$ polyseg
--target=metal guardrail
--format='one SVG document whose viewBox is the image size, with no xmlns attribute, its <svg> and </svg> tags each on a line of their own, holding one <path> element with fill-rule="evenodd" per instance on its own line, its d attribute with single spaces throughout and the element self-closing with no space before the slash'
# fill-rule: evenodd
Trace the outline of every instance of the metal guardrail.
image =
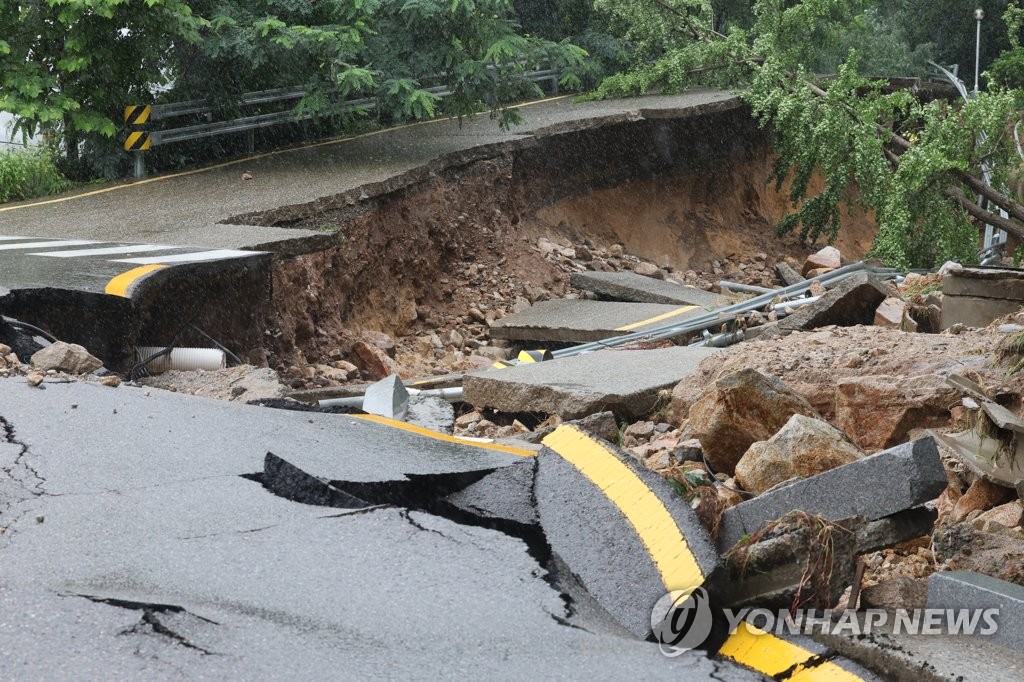
<svg viewBox="0 0 1024 682">
<path fill-rule="evenodd" d="M 244 116 L 224 121 L 214 121 L 152 131 L 135 131 L 128 136 L 134 144 L 125 143 L 125 150 L 135 152 L 135 176 L 138 180 L 145 176 L 144 158 L 142 152 L 152 147 L 208 137 L 241 132 L 248 132 L 248 150 L 251 154 L 254 150 L 253 131 L 285 123 L 301 122 L 315 118 L 311 113 L 298 115 L 291 109 L 282 111 Z M 199 115 L 212 118 L 217 108 L 203 99 L 148 106 L 148 121 L 163 121 L 179 117 Z M 308 93 L 300 86 L 249 92 L 240 96 L 236 103 L 237 107 L 247 107 L 301 99 Z M 554 69 L 533 70 L 524 74 L 524 79 L 535 83 L 548 82 L 553 93 L 557 95 L 561 71 Z M 374 110 L 378 104 L 374 98 L 360 98 L 338 103 L 341 111 Z M 446 86 L 441 85 L 422 89 L 442 98 L 453 94 Z"/>
</svg>

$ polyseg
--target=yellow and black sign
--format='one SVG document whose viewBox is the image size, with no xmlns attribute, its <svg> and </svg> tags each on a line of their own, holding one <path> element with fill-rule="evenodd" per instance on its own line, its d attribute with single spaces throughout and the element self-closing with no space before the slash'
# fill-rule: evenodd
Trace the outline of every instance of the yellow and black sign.
<svg viewBox="0 0 1024 682">
<path fill-rule="evenodd" d="M 127 125 L 140 125 L 148 122 L 153 108 L 149 105 L 130 105 L 124 107 L 124 120 Z"/>
<path fill-rule="evenodd" d="M 125 151 L 138 151 L 149 150 L 151 147 L 151 141 L 149 133 L 142 131 L 136 131 L 129 133 L 124 144 Z"/>
<path fill-rule="evenodd" d="M 516 361 L 506 361 L 500 360 L 494 363 L 492 367 L 500 369 L 511 367 L 517 364 L 540 362 L 553 359 L 551 352 L 542 348 L 541 350 L 522 350 L 519 354 Z"/>
</svg>

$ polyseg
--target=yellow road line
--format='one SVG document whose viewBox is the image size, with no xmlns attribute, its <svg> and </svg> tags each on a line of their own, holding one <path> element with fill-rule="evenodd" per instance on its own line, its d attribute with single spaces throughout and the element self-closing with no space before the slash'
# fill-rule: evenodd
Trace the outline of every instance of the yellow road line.
<svg viewBox="0 0 1024 682">
<path fill-rule="evenodd" d="M 151 264 L 149 265 L 137 267 L 127 271 L 111 279 L 105 287 L 106 294 L 128 298 L 127 292 L 131 285 L 143 277 L 157 270 L 168 267 L 162 264 Z"/>
<path fill-rule="evenodd" d="M 664 504 L 637 475 L 612 452 L 575 427 L 563 424 L 541 442 L 571 464 L 596 486 L 616 505 L 636 531 L 658 570 L 667 591 L 679 590 L 689 592 L 701 585 L 705 578 L 681 531 Z"/>
<path fill-rule="evenodd" d="M 350 415 L 364 420 L 382 424 L 445 442 L 497 451 L 524 457 L 532 457 L 537 454 L 530 450 L 492 443 L 483 443 L 462 439 L 414 425 L 376 415 L 361 414 L 359 415 Z"/>
<path fill-rule="evenodd" d="M 276 150 L 199 168 L 155 177 L 82 193 L 11 206 L 0 207 L 0 213 L 39 206 L 60 203 L 153 183 L 196 174 L 250 162 L 264 158 L 303 150 L 344 143 L 385 134 L 395 131 L 426 125 L 454 120 L 459 117 L 451 116 L 406 124 L 352 136 L 331 139 L 303 146 Z M 567 98 L 575 95 L 563 95 L 531 101 L 509 108 L 518 109 Z"/>
<path fill-rule="evenodd" d="M 737 627 L 718 651 L 718 655 L 772 677 L 788 670 L 793 672 L 784 679 L 793 682 L 862 682 L 861 677 L 844 669 L 830 661 L 806 667 L 803 665 L 818 655 L 815 653 L 744 622 Z"/>
<path fill-rule="evenodd" d="M 690 306 L 684 306 L 675 310 L 638 322 L 623 326 L 615 329 L 615 331 L 629 331 L 670 318 L 695 309 L 699 306 L 692 305 Z"/>
</svg>

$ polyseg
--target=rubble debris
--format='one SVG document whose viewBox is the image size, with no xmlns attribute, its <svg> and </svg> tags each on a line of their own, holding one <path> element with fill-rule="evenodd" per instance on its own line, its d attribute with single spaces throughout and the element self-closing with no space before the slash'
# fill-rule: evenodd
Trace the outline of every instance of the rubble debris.
<svg viewBox="0 0 1024 682">
<path fill-rule="evenodd" d="M 859 272 L 838 282 L 817 301 L 797 308 L 793 313 L 780 320 L 773 335 L 786 335 L 795 331 L 804 331 L 829 325 L 848 326 L 873 324 L 876 309 L 890 294 L 888 287 L 870 274 Z"/>
<path fill-rule="evenodd" d="M 280 382 L 277 372 L 269 368 L 260 368 L 249 365 L 242 365 L 218 370 L 194 370 L 188 371 L 170 370 L 161 374 L 136 380 L 140 385 L 187 394 L 229 401 L 246 402 L 284 398 L 288 392 L 288 388 Z"/>
<path fill-rule="evenodd" d="M 28 385 L 33 387 L 37 387 L 41 385 L 45 377 L 44 373 L 40 371 L 32 371 L 27 374 L 26 383 L 27 381 Z"/>
<path fill-rule="evenodd" d="M 950 424 L 950 406 L 960 399 L 960 392 L 935 373 L 919 376 L 902 377 L 884 376 L 871 376 L 844 378 L 836 384 L 834 403 L 834 424 L 850 435 L 859 446 L 872 452 L 907 441 L 911 431 L 918 429 L 944 427 Z"/>
<path fill-rule="evenodd" d="M 604 272 L 589 271 L 571 274 L 570 284 L 574 287 L 595 293 L 602 298 L 616 301 L 684 305 L 696 305 L 704 307 L 715 307 L 721 305 L 723 300 L 721 296 L 696 287 L 677 284 L 670 281 L 661 281 L 642 276 L 634 272 Z"/>
<path fill-rule="evenodd" d="M 917 332 L 917 322 L 910 316 L 907 302 L 897 296 L 885 298 L 875 311 L 874 322 L 875 326 L 893 328 L 908 332 Z"/>
<path fill-rule="evenodd" d="M 633 266 L 633 272 L 642 276 L 659 280 L 663 280 L 665 278 L 665 274 L 662 269 L 651 263 L 642 261 Z"/>
<path fill-rule="evenodd" d="M 1008 383 L 1013 391 L 1024 391 L 1024 373 L 1007 378 L 1006 368 L 992 364 L 992 355 L 1004 336 L 989 330 L 972 330 L 956 335 L 907 334 L 899 331 L 871 326 L 858 327 L 830 327 L 807 332 L 797 332 L 782 341 L 756 341 L 730 346 L 712 359 L 702 362 L 696 373 L 673 389 L 671 419 L 675 424 L 685 419 L 691 405 L 718 378 L 744 368 L 751 368 L 777 376 L 795 392 L 807 400 L 822 416 L 831 421 L 835 415 L 836 383 L 849 378 L 884 376 L 897 383 L 903 378 L 968 372 L 987 385 L 1000 386 Z M 880 405 L 871 405 L 868 419 L 885 418 Z M 856 430 L 841 426 L 851 436 L 856 436 Z"/>
<path fill-rule="evenodd" d="M 819 416 L 809 403 L 772 375 L 764 374 L 753 369 L 743 369 L 720 378 L 689 408 L 687 432 L 700 441 L 706 458 L 715 471 L 732 475 L 738 461 L 754 442 L 769 440 L 795 413 L 815 417 Z"/>
<path fill-rule="evenodd" d="M 916 578 L 904 576 L 897 576 L 865 588 L 860 593 L 860 608 L 882 609 L 893 611 L 900 609 L 912 610 L 926 608 L 928 591 L 928 580 L 924 578 Z"/>
<path fill-rule="evenodd" d="M 538 363 L 524 363 L 510 368 L 468 373 L 464 378 L 464 399 L 472 405 L 491 408 L 506 412 L 538 412 L 573 419 L 604 411 L 611 411 L 624 420 L 648 415 L 658 404 L 660 391 L 668 389 L 690 374 L 700 361 L 715 353 L 718 349 L 697 347 L 670 347 L 650 350 L 605 350 Z"/>
<path fill-rule="evenodd" d="M 936 561 L 948 570 L 962 570 L 975 571 L 1024 586 L 1024 531 L 1020 527 L 1008 528 L 1000 524 L 980 521 L 976 518 L 971 522 L 951 523 L 940 517 L 940 521 L 936 526 L 931 537 Z"/>
<path fill-rule="evenodd" d="M 376 345 L 361 340 L 355 343 L 353 347 L 355 353 L 364 366 L 369 378 L 376 381 L 393 374 L 399 374 L 399 365 L 387 353 Z"/>
<path fill-rule="evenodd" d="M 668 481 L 634 463 L 631 457 L 610 445 L 591 438 L 575 427 L 563 425 L 542 441 L 545 447 L 539 454 L 535 489 L 538 513 L 551 549 L 601 606 L 626 629 L 641 638 L 651 635 L 651 607 L 670 590 L 694 590 L 711 577 L 719 565 L 719 556 L 692 509 L 679 498 Z"/>
<path fill-rule="evenodd" d="M 983 512 L 989 510 L 1006 502 L 1017 495 L 1014 490 L 992 482 L 980 476 L 957 501 L 948 519 L 954 523 L 962 521 L 975 512 Z M 1013 523 L 1008 526 L 1012 527 L 1019 524 Z"/>
<path fill-rule="evenodd" d="M 997 609 L 998 626 L 995 631 L 986 635 L 984 639 L 1016 652 L 1024 650 L 1024 587 L 975 572 L 963 571 L 933 573 L 928 582 L 927 607 L 938 609 Z"/>
<path fill-rule="evenodd" d="M 929 437 L 906 443 L 806 479 L 773 490 L 726 510 L 722 518 L 718 546 L 725 551 L 747 535 L 756 532 L 763 523 L 779 518 L 795 508 L 836 521 L 859 515 L 873 521 L 922 504 L 935 498 L 949 483 L 934 440 Z"/>
<path fill-rule="evenodd" d="M 826 422 L 800 414 L 794 414 L 784 426 L 768 440 L 755 442 L 750 446 L 735 466 L 736 478 L 745 490 L 759 494 L 787 480 L 807 478 L 855 461 L 865 456 L 863 450 L 852 442 L 846 434 Z"/>
<path fill-rule="evenodd" d="M 973 327 L 985 327 L 1000 316 L 1016 313 L 1024 304 L 1024 271 L 1014 269 L 963 268 L 948 273 L 942 280 L 942 329 L 947 329 L 958 323 Z"/>
<path fill-rule="evenodd" d="M 805 279 L 785 261 L 779 261 L 775 266 L 775 270 L 786 286 L 789 286 L 803 282 Z"/>
<path fill-rule="evenodd" d="M 51 370 L 63 371 L 73 374 L 88 374 L 103 366 L 102 361 L 92 355 L 81 345 L 58 341 L 32 354 L 31 362 L 33 368 L 45 372 Z"/>
<path fill-rule="evenodd" d="M 837 269 L 842 266 L 841 259 L 841 254 L 837 248 L 830 246 L 826 246 L 817 252 L 808 256 L 801 269 L 801 273 L 804 277 L 808 277 L 810 272 L 815 270 L 826 271 Z M 824 274 L 820 272 L 817 274 Z"/>
<path fill-rule="evenodd" d="M 990 524 L 998 524 L 1006 528 L 1012 528 L 1021 526 L 1024 521 L 1024 504 L 1019 498 L 991 508 L 976 517 L 979 527 L 985 528 Z"/>
<path fill-rule="evenodd" d="M 613 412 L 609 411 L 602 411 L 579 419 L 566 422 L 588 433 L 596 438 L 612 443 L 616 442 L 619 436 L 619 427 Z M 564 422 L 557 416 L 553 416 L 533 432 L 521 435 L 522 440 L 532 443 L 539 443 Z"/>
</svg>

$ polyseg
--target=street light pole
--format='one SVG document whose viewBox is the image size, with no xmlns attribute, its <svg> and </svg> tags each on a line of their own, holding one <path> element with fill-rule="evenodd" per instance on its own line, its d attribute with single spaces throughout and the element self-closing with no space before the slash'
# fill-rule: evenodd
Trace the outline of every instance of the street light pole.
<svg viewBox="0 0 1024 682">
<path fill-rule="evenodd" d="M 975 11 L 975 16 L 977 24 L 976 33 L 976 51 L 975 70 L 974 91 L 974 95 L 977 96 L 979 92 L 979 77 L 980 55 L 980 38 L 981 22 L 984 17 L 984 10 L 978 7 Z"/>
</svg>

